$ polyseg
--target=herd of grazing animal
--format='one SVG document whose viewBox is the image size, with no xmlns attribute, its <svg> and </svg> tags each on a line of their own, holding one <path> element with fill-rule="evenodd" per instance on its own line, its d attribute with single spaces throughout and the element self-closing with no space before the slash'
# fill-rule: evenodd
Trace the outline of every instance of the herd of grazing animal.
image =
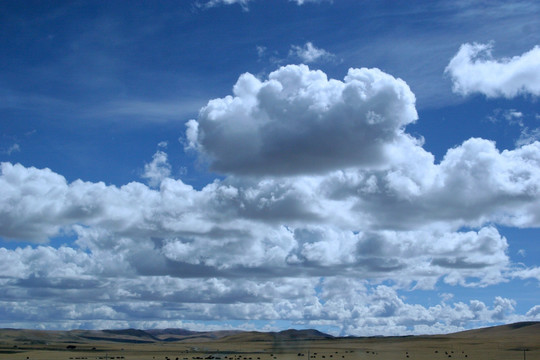
<svg viewBox="0 0 540 360">
<path fill-rule="evenodd" d="M 192 356 L 191 360 L 261 360 L 261 356 L 248 356 L 244 354 L 228 355 L 220 355 L 212 354 L 214 355 L 198 356 Z M 456 353 L 452 350 L 447 350 L 443 352 L 435 349 L 434 354 L 434 358 L 455 358 L 459 359 L 468 358 L 468 354 L 463 351 Z M 342 353 L 335 351 L 335 353 L 322 355 L 316 352 L 312 353 L 308 352 L 309 359 L 345 359 L 347 355 L 342 355 Z M 379 352 L 370 350 L 365 350 L 365 356 L 371 357 L 374 355 L 379 355 Z M 172 358 L 165 356 L 163 360 L 190 360 L 188 357 L 181 357 Z M 403 355 L 403 359 L 415 359 L 409 351 L 404 351 Z M 279 360 L 279 356 L 272 353 L 269 353 L 270 359 L 262 359 L 265 360 Z M 298 358 L 306 356 L 306 353 L 300 352 L 296 354 Z M 345 350 L 344 354 L 350 354 L 354 353 L 354 350 Z M 353 356 L 352 359 L 360 359 L 364 356 L 359 355 L 357 356 Z M 153 360 L 156 360 L 154 356 Z"/>
</svg>

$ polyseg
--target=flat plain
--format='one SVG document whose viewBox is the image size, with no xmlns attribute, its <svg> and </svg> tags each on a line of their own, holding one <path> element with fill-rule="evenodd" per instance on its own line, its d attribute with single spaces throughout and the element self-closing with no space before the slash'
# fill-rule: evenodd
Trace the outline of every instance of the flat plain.
<svg viewBox="0 0 540 360">
<path fill-rule="evenodd" d="M 195 332 L 179 329 L 151 330 L 99 330 L 48 331 L 9 329 L 0 329 L 0 359 L 27 360 L 194 360 L 398 360 L 471 360 L 475 359 L 488 360 L 540 360 L 540 322 L 524 322 L 442 335 L 389 337 L 333 337 L 314 330 L 290 330 L 274 333 L 224 331 L 210 332 Z"/>
</svg>

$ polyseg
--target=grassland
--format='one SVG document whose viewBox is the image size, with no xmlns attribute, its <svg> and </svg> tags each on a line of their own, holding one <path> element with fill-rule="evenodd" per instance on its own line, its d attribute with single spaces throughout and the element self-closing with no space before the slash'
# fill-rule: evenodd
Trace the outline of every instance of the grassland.
<svg viewBox="0 0 540 360">
<path fill-rule="evenodd" d="M 432 336 L 334 338 L 315 331 L 287 331 L 279 333 L 241 332 L 227 332 L 197 333 L 177 330 L 147 331 L 135 330 L 109 331 L 43 331 L 4 329 L 0 330 L 0 359 L 29 360 L 206 360 L 395 360 L 471 360 L 475 359 L 488 360 L 540 360 L 540 322 L 529 322 L 474 330 L 452 334 Z"/>
</svg>

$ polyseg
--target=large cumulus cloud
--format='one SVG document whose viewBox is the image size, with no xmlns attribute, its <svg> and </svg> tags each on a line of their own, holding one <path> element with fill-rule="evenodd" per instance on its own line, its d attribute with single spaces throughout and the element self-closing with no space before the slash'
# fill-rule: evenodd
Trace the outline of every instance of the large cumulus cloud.
<svg viewBox="0 0 540 360">
<path fill-rule="evenodd" d="M 540 143 L 536 142 L 513 150 L 499 151 L 492 141 L 472 137 L 456 148 L 450 149 L 439 164 L 435 164 L 426 156 L 419 157 L 411 156 L 403 162 L 386 170 L 373 172 L 359 171 L 351 171 L 333 174 L 325 179 L 325 189 L 330 197 L 342 200 L 348 199 L 354 202 L 355 209 L 365 216 L 357 221 L 369 222 L 371 226 L 387 228 L 416 228 L 428 226 L 440 226 L 453 229 L 463 226 L 479 226 L 490 221 L 511 226 L 535 227 L 539 225 L 539 213 L 538 200 L 540 195 L 538 185 L 540 178 Z"/>
<path fill-rule="evenodd" d="M 188 122 L 187 139 L 190 147 L 196 149 L 205 155 L 215 171 L 235 174 L 262 175 L 281 175 L 305 173 L 318 173 L 355 166 L 374 166 L 386 160 L 392 144 L 404 140 L 403 128 L 417 119 L 414 95 L 404 81 L 395 78 L 377 69 L 350 69 L 344 81 L 330 79 L 321 71 L 310 70 L 306 65 L 288 65 L 270 74 L 268 80 L 262 81 L 247 73 L 240 77 L 233 90 L 234 95 L 210 101 L 200 112 L 198 119 Z"/>
</svg>

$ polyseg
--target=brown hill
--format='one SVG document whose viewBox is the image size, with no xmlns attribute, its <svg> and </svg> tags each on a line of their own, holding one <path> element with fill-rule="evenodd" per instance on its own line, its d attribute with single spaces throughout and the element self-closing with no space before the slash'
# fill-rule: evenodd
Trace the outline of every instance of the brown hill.
<svg viewBox="0 0 540 360">
<path fill-rule="evenodd" d="M 535 334 L 540 336 L 540 322 L 520 322 L 518 323 L 482 328 L 464 331 L 447 335 L 451 337 L 484 338 L 511 337 L 530 336 Z"/>
<path fill-rule="evenodd" d="M 13 329 L 0 329 L 0 342 L 26 343 L 33 344 L 43 344 L 51 342 L 64 343 L 85 343 L 98 342 L 135 343 L 184 342 L 273 342 L 306 341 L 340 339 L 313 329 L 303 330 L 296 330 L 292 329 L 279 332 L 214 331 L 210 332 L 199 332 L 182 329 L 161 329 L 143 330 L 133 329 L 111 330 L 81 330 L 59 331 Z M 527 339 L 531 337 L 540 337 L 540 322 L 523 322 L 513 324 L 482 328 L 443 335 L 436 335 L 437 338 L 455 339 L 460 338 L 475 339 L 495 339 L 518 338 Z"/>
<path fill-rule="evenodd" d="M 333 337 L 315 330 L 287 330 L 279 332 L 250 332 L 232 331 L 198 332 L 180 329 L 136 330 L 138 329 L 49 331 L 10 329 L 0 329 L 0 359 L 19 360 L 70 360 L 74 359 L 105 360 L 147 360 L 151 359 L 214 360 L 383 360 L 392 359 L 415 360 L 540 360 L 540 322 L 526 322 L 465 331 L 452 334 L 428 336 L 362 337 Z"/>
<path fill-rule="evenodd" d="M 314 329 L 300 330 L 290 329 L 279 332 L 239 332 L 230 336 L 225 337 L 220 340 L 223 342 L 264 342 L 262 341 L 271 342 L 296 341 L 304 341 L 328 339 L 334 338 L 332 335 L 326 334 Z"/>
</svg>

